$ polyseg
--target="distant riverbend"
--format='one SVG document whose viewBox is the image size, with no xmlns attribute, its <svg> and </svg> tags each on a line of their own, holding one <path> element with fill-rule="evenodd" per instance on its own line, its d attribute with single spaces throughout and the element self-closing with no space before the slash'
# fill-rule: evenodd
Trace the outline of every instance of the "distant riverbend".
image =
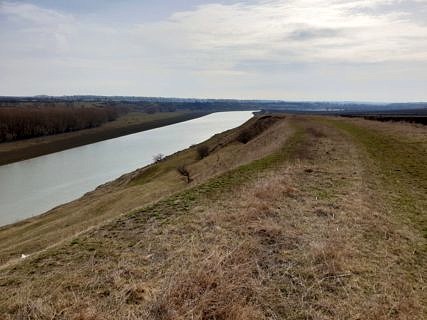
<svg viewBox="0 0 427 320">
<path fill-rule="evenodd" d="M 238 126 L 242 124 L 252 117 L 252 111 L 238 111 L 236 112 L 220 112 L 183 122 L 95 143 L 31 159 L 0 166 L 0 225 L 4 225 L 19 221 L 44 212 L 58 205 L 74 200 L 91 190 L 126 173 L 149 164 L 153 161 L 153 156 L 160 153 L 168 155 L 205 140 L 213 135 Z"/>
</svg>

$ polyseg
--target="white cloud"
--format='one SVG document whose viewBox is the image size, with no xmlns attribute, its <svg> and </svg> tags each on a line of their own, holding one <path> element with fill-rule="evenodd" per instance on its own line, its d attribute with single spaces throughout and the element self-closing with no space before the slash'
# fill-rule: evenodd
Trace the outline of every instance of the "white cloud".
<svg viewBox="0 0 427 320">
<path fill-rule="evenodd" d="M 48 26 L 55 25 L 61 23 L 69 23 L 73 21 L 72 16 L 57 12 L 57 11 L 41 8 L 35 5 L 29 3 L 13 2 L 1 2 L 0 12 L 4 15 L 6 15 L 14 19 L 19 19 L 24 22 L 32 23 L 37 26 L 41 26 L 44 25 Z"/>
<path fill-rule="evenodd" d="M 223 52 L 232 58 L 263 59 L 269 58 L 273 61 L 324 61 L 367 62 L 406 60 L 427 60 L 427 28 L 407 19 L 405 13 L 395 12 L 384 14 L 380 12 L 358 13 L 357 9 L 371 8 L 391 1 L 386 0 L 366 1 L 291 0 L 290 0 L 288 1 L 264 1 L 258 4 L 212 5 L 203 6 L 194 11 L 175 14 L 170 20 L 162 25 L 169 25 L 168 35 L 177 35 L 188 40 L 193 49 L 203 51 Z M 309 41 L 304 41 L 308 37 L 295 37 L 299 34 L 311 34 Z"/>
<path fill-rule="evenodd" d="M 152 78 L 158 81 L 158 88 L 165 88 L 164 82 L 188 81 L 188 89 L 181 83 L 177 92 L 171 84 L 166 87 L 171 93 L 154 90 L 153 94 L 199 96 L 191 91 L 193 85 L 207 82 L 206 86 L 217 86 L 219 95 L 223 84 L 243 81 L 239 89 L 233 84 L 236 95 L 245 95 L 245 86 L 252 85 L 258 80 L 261 86 L 267 86 L 269 73 L 280 73 L 279 78 L 294 77 L 297 71 L 319 77 L 317 64 L 331 65 L 334 70 L 349 65 L 364 65 L 360 70 L 369 70 L 369 66 L 375 64 L 427 64 L 427 26 L 422 20 L 415 18 L 419 7 L 427 4 L 425 0 L 402 1 L 401 0 L 260 0 L 230 4 L 205 4 L 188 11 L 175 13 L 166 20 L 135 24 L 116 24 L 107 17 L 94 23 L 82 16 L 77 16 L 20 2 L 0 2 L 0 40 L 2 44 L 0 68 L 10 72 L 12 65 L 26 64 L 27 69 L 49 68 L 53 74 L 67 73 L 70 79 L 61 86 L 69 85 L 71 78 L 80 79 L 80 72 L 86 68 L 84 82 L 89 84 L 87 90 L 106 93 L 100 85 L 94 82 L 107 76 L 116 78 L 118 90 L 136 94 L 137 83 L 144 87 L 156 88 Z M 9 83 L 0 86 L 0 93 L 7 93 Z M 223 88 L 224 95 L 232 95 L 227 88 Z M 114 80 L 109 78 L 109 86 L 113 87 Z M 54 83 L 55 90 L 59 90 L 60 84 Z M 91 73 L 97 74 L 90 83 Z M 47 78 L 47 83 L 53 82 Z"/>
</svg>

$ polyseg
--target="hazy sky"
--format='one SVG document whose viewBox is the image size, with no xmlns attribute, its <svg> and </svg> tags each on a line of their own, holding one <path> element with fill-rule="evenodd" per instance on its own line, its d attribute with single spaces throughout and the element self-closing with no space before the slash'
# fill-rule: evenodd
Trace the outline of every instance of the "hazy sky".
<svg viewBox="0 0 427 320">
<path fill-rule="evenodd" d="M 114 0 L 54 0 L 0 1 L 0 95 L 32 95 L 41 94 L 58 95 L 81 94 L 228 98 L 249 98 L 301 100 L 417 101 L 427 101 L 427 0 L 252 0 L 248 1 L 218 0 Z"/>
</svg>

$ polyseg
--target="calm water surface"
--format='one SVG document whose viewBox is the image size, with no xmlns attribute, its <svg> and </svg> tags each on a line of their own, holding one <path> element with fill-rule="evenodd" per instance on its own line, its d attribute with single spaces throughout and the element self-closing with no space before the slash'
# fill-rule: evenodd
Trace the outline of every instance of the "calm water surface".
<svg viewBox="0 0 427 320">
<path fill-rule="evenodd" d="M 240 112 L 221 112 L 184 122 L 96 143 L 7 165 L 0 166 L 0 225 L 12 223 L 44 212 L 56 206 L 76 199 L 100 185 L 152 162 L 153 156 L 160 153 L 168 155 L 210 138 L 214 134 L 239 126 L 252 117 L 252 112 L 248 111 Z"/>
</svg>

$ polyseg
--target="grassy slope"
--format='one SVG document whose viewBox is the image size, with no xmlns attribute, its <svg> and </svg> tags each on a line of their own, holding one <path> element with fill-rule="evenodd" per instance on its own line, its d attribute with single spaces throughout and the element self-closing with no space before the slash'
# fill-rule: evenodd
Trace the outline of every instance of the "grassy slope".
<svg viewBox="0 0 427 320">
<path fill-rule="evenodd" d="M 150 319 L 341 319 L 423 319 L 425 315 L 425 240 L 411 218 L 415 216 L 405 201 L 389 201 L 406 195 L 411 190 L 421 190 L 423 180 L 416 180 L 415 187 L 406 183 L 402 175 L 397 181 L 394 174 L 381 174 L 389 163 L 377 159 L 378 150 L 370 153 L 369 141 L 376 137 L 389 141 L 390 137 L 406 139 L 408 143 L 424 141 L 425 129 L 409 127 L 410 135 L 395 129 L 398 124 L 372 128 L 369 121 L 334 120 L 326 122 L 308 118 L 290 118 L 282 121 L 247 145 L 235 144 L 232 132 L 213 139 L 208 143 L 224 147 L 202 160 L 193 162 L 190 167 L 196 178 L 196 186 L 105 223 L 66 242 L 4 269 L 0 276 L 0 311 L 6 318 L 65 319 L 145 318 Z M 138 187 L 171 173 L 169 161 L 178 161 L 173 157 L 158 167 L 137 173 L 121 184 Z M 416 208 L 424 209 L 425 193 L 413 193 L 412 200 Z M 411 162 L 414 166 L 425 163 L 425 153 L 413 152 Z M 387 151 L 399 154 L 401 145 L 385 143 Z M 231 161 L 236 158 L 246 159 L 241 163 Z"/>
<path fill-rule="evenodd" d="M 207 114 L 202 112 L 167 112 L 150 114 L 134 112 L 123 116 L 116 120 L 105 124 L 99 127 L 61 134 L 51 136 L 41 137 L 13 142 L 0 144 L 0 165 L 2 165 L 68 149 L 96 142 L 163 126 L 196 118 Z"/>
<path fill-rule="evenodd" d="M 191 148 L 178 153 L 170 157 L 165 161 L 147 167 L 124 176 L 113 182 L 105 185 L 77 200 L 56 208 L 45 214 L 0 229 L 0 265 L 19 257 L 23 254 L 31 254 L 94 226 L 100 223 L 144 206 L 163 197 L 184 189 L 188 187 L 183 178 L 177 173 L 176 168 L 183 163 L 189 167 L 193 181 L 192 185 L 197 185 L 214 176 L 240 165 L 261 157 L 270 152 L 279 144 L 283 143 L 292 130 L 291 128 L 279 128 L 266 136 L 261 136 L 246 145 L 234 142 L 239 130 L 243 130 L 246 126 L 242 128 L 213 137 L 205 143 L 212 149 L 220 147 L 213 155 L 201 161 L 197 160 L 196 148 Z M 252 121 L 245 126 L 251 125 Z"/>
</svg>

